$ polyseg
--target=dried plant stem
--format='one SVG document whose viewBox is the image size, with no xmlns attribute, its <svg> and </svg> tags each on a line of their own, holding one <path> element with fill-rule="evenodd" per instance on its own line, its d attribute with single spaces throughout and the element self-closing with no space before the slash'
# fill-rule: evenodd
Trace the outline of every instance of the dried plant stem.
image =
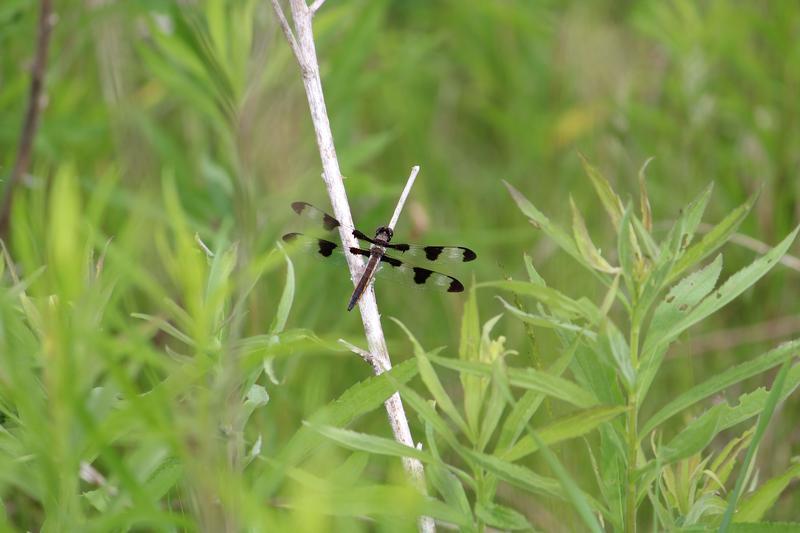
<svg viewBox="0 0 800 533">
<path fill-rule="evenodd" d="M 413 166 L 405 187 L 399 199 L 394 212 L 390 221 L 388 227 L 394 230 L 395 227 L 400 215 L 407 198 L 414 183 L 420 168 L 418 165 Z"/>
<path fill-rule="evenodd" d="M 5 188 L 0 211 L 0 235 L 7 235 L 14 190 L 28 171 L 34 139 L 38 125 L 39 115 L 44 103 L 43 90 L 49 44 L 51 34 L 55 19 L 52 12 L 52 0 L 41 0 L 35 56 L 31 71 L 31 81 L 29 89 L 28 104 L 23 123 L 18 152 L 11 175 Z"/>
<path fill-rule="evenodd" d="M 292 15 L 293 29 L 289 24 L 278 1 L 272 0 L 272 5 L 282 29 L 299 65 L 315 132 L 323 170 L 322 176 L 327 189 L 334 215 L 341 223 L 340 236 L 345 247 L 357 246 L 356 238 L 342 226 L 353 226 L 352 217 L 337 157 L 324 99 L 312 28 L 313 9 L 308 7 L 304 0 L 288 0 Z M 373 289 L 369 287 L 358 302 L 368 347 L 368 351 L 375 373 L 379 374 L 390 369 L 391 364 Z M 394 436 L 397 441 L 411 447 L 415 447 L 399 394 L 395 393 L 384 403 Z M 414 484 L 424 493 L 425 488 L 423 466 L 418 460 L 406 457 L 403 461 L 403 466 Z M 353 283 L 357 283 L 363 264 L 362 258 L 351 254 L 345 254 Z M 432 518 L 422 517 L 419 522 L 420 530 L 426 532 L 436 531 Z M 318 1 L 314 5 L 316 10 L 323 3 Z M 401 196 L 400 209 L 405 198 Z"/>
</svg>

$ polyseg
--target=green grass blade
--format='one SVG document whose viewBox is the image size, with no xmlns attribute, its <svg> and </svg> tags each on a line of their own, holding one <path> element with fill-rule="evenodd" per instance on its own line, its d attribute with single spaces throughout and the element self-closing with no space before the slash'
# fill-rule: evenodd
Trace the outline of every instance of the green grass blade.
<svg viewBox="0 0 800 533">
<path fill-rule="evenodd" d="M 790 360 L 786 360 L 775 378 L 770 396 L 764 409 L 759 417 L 755 432 L 744 459 L 741 465 L 734 490 L 729 497 L 728 504 L 719 529 L 719 533 L 727 533 L 748 475 L 750 467 L 776 407 L 786 378 L 790 368 Z"/>
</svg>

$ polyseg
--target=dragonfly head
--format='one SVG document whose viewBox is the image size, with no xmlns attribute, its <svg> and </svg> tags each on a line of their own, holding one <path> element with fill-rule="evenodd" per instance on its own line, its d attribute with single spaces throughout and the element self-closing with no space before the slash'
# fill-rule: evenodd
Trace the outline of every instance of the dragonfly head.
<svg viewBox="0 0 800 533">
<path fill-rule="evenodd" d="M 386 226 L 381 226 L 376 230 L 375 237 L 375 241 L 382 241 L 386 243 L 390 242 L 393 236 L 393 230 Z"/>
</svg>

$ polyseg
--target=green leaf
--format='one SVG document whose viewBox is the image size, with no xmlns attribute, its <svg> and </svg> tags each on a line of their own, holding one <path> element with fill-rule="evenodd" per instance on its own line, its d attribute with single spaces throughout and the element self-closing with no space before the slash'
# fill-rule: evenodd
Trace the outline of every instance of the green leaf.
<svg viewBox="0 0 800 533">
<path fill-rule="evenodd" d="M 641 360 L 642 364 L 640 384 L 640 391 L 646 391 L 649 387 L 651 378 L 654 374 L 651 368 L 657 368 L 661 361 L 656 359 L 654 355 L 657 349 L 667 343 L 672 328 L 683 320 L 694 307 L 714 289 L 722 267 L 722 256 L 718 255 L 714 261 L 702 269 L 689 275 L 671 289 L 663 301 L 657 306 L 649 325 L 643 347 Z"/>
<path fill-rule="evenodd" d="M 720 430 L 720 422 L 723 409 L 723 405 L 717 405 L 691 422 L 674 438 L 667 444 L 658 449 L 658 458 L 660 464 L 666 465 L 700 452 L 706 447 Z"/>
<path fill-rule="evenodd" d="M 476 516 L 490 526 L 504 530 L 533 530 L 532 526 L 522 514 L 510 508 L 500 505 L 492 503 L 488 503 L 484 504 L 479 502 L 476 506 Z"/>
<path fill-rule="evenodd" d="M 799 226 L 775 247 L 746 267 L 729 277 L 722 286 L 704 299 L 681 319 L 674 323 L 670 329 L 664 332 L 662 336 L 650 345 L 648 354 L 643 352 L 643 360 L 652 357 L 653 353 L 661 350 L 682 332 L 710 315 L 731 301 L 755 283 L 771 269 L 784 254 L 794 240 L 800 228 Z M 658 368 L 650 368 L 649 372 L 653 375 Z"/>
<path fill-rule="evenodd" d="M 480 341 L 480 326 L 476 295 L 475 290 L 470 290 L 468 299 L 465 305 L 462 318 L 459 351 L 459 358 L 468 361 L 476 361 L 479 359 Z"/>
<path fill-rule="evenodd" d="M 161 498 L 179 482 L 183 476 L 183 467 L 180 461 L 173 457 L 168 457 L 159 465 L 144 485 L 144 491 L 154 502 Z"/>
<path fill-rule="evenodd" d="M 224 61 L 228 61 L 231 59 L 228 49 L 229 40 L 227 22 L 230 20 L 226 13 L 226 2 L 223 0 L 206 0 L 205 5 L 205 19 L 208 25 L 208 30 L 211 44 L 218 57 Z"/>
<path fill-rule="evenodd" d="M 720 485 L 726 485 L 730 475 L 737 462 L 738 456 L 742 449 L 748 446 L 754 431 L 754 427 L 747 430 L 741 435 L 730 440 L 725 446 L 722 451 L 718 452 L 708 469 L 714 474 L 714 481 L 718 480 Z M 706 488 L 713 481 L 709 478 L 706 482 Z"/>
<path fill-rule="evenodd" d="M 496 429 L 505 408 L 506 403 L 497 385 L 493 380 L 489 397 L 482 417 L 480 421 L 480 432 L 478 440 L 478 450 L 484 451 Z M 498 367 L 503 364 L 503 359 L 497 359 L 492 363 L 496 375 Z"/>
<path fill-rule="evenodd" d="M 719 531 L 721 533 L 727 533 L 747 478 L 750 471 L 750 467 L 765 433 L 781 394 L 785 380 L 790 369 L 790 360 L 786 360 L 777 375 L 764 410 L 760 414 L 754 435 L 741 466 L 735 487 L 728 500 L 728 505 L 723 516 Z"/>
<path fill-rule="evenodd" d="M 632 240 L 636 239 L 631 222 L 631 206 L 627 207 L 621 219 L 617 245 L 619 260 L 623 278 L 628 292 L 633 300 L 638 293 L 638 280 L 635 271 L 635 260 L 632 247 Z"/>
<path fill-rule="evenodd" d="M 800 463 L 795 463 L 784 473 L 765 482 L 757 489 L 746 498 L 742 502 L 734 518 L 734 522 L 755 522 L 763 519 L 763 517 L 769 510 L 773 508 L 775 503 L 786 488 L 793 480 L 800 477 Z M 800 525 L 797 530 L 800 531 Z"/>
<path fill-rule="evenodd" d="M 689 248 L 673 266 L 669 279 L 674 280 L 683 272 L 699 262 L 722 246 L 738 228 L 740 224 L 749 213 L 758 195 L 754 194 L 749 197 L 747 201 L 732 211 L 718 224 L 702 237 L 700 241 Z"/>
<path fill-rule="evenodd" d="M 373 454 L 400 457 L 410 457 L 428 463 L 436 460 L 426 452 L 398 442 L 394 440 L 330 426 L 313 424 L 308 422 L 304 422 L 305 426 L 310 427 L 325 437 L 351 450 L 368 452 Z"/>
<path fill-rule="evenodd" d="M 331 402 L 314 414 L 309 420 L 314 424 L 341 427 L 349 424 L 357 418 L 382 406 L 386 399 L 396 392 L 398 383 L 406 383 L 418 373 L 417 360 L 409 360 L 395 366 L 389 371 L 377 376 L 373 376 L 350 387 L 337 399 Z M 299 429 L 277 456 L 276 460 L 289 466 L 296 464 L 302 460 L 313 448 L 319 445 L 322 439 L 318 433 L 305 426 Z"/>
<path fill-rule="evenodd" d="M 751 360 L 731 368 L 694 387 L 675 398 L 656 413 L 645 423 L 639 435 L 640 440 L 652 430 L 671 417 L 698 402 L 732 385 L 750 377 L 759 374 L 784 362 L 800 352 L 800 339 L 785 343 L 784 344 Z"/>
<path fill-rule="evenodd" d="M 526 199 L 520 192 L 503 179 L 504 184 L 509 191 L 512 197 L 524 215 L 528 217 L 533 225 L 542 231 L 563 250 L 587 268 L 591 268 L 585 261 L 580 253 L 573 240 L 566 232 L 551 222 L 548 217 L 543 214 Z"/>
<path fill-rule="evenodd" d="M 476 292 L 474 288 L 470 290 L 469 297 L 464 309 L 462 318 L 459 351 L 459 359 L 466 361 L 476 361 L 480 360 L 481 342 L 481 334 Z M 460 379 L 463 392 L 463 402 L 465 414 L 470 431 L 466 431 L 466 435 L 472 435 L 477 429 L 482 403 L 483 391 L 486 385 L 485 381 L 475 376 L 469 375 L 461 375 Z"/>
<path fill-rule="evenodd" d="M 569 415 L 537 430 L 540 439 L 548 445 L 557 443 L 583 435 L 592 431 L 600 425 L 616 417 L 626 410 L 626 406 L 602 406 L 577 412 Z M 504 460 L 516 461 L 540 449 L 535 441 L 529 436 L 524 436 L 511 449 L 501 455 Z"/>
<path fill-rule="evenodd" d="M 730 525 L 727 531 L 730 533 L 796 533 L 800 532 L 800 523 L 782 522 L 758 522 L 756 523 L 738 523 Z M 719 533 L 719 528 L 708 526 L 692 526 L 679 529 L 679 533 Z"/>
<path fill-rule="evenodd" d="M 532 493 L 544 495 L 554 496 L 564 499 L 564 494 L 557 480 L 538 474 L 527 468 L 487 454 L 463 448 L 461 452 L 469 461 L 474 463 L 510 484 Z"/>
<path fill-rule="evenodd" d="M 321 500 L 325 502 L 325 510 L 339 516 L 351 516 L 355 517 L 372 516 L 394 516 L 407 520 L 411 516 L 426 516 L 439 520 L 452 523 L 459 527 L 471 527 L 471 522 L 462 514 L 451 507 L 435 499 L 426 497 L 409 487 L 405 486 L 379 485 L 353 487 L 345 491 L 339 490 L 330 490 L 322 495 Z"/>
<path fill-rule="evenodd" d="M 411 341 L 414 347 L 414 351 L 418 366 L 420 375 L 423 382 L 439 406 L 459 427 L 464 434 L 471 435 L 472 433 L 458 411 L 456 407 L 445 390 L 429 360 L 428 356 L 421 346 L 405 325 L 398 320 L 392 317 L 392 320 L 404 331 Z"/>
<path fill-rule="evenodd" d="M 510 448 L 523 432 L 528 422 L 536 412 L 546 396 L 538 392 L 529 390 L 515 403 L 502 428 L 494 453 L 498 455 Z M 581 338 L 577 337 L 565 350 L 563 354 L 548 368 L 548 373 L 558 377 L 566 370 L 572 361 Z"/>
<path fill-rule="evenodd" d="M 498 296 L 498 300 L 502 303 L 506 310 L 517 318 L 526 323 L 545 328 L 550 329 L 568 331 L 582 334 L 588 338 L 592 339 L 596 337 L 596 333 L 591 330 L 573 323 L 567 320 L 561 320 L 555 317 L 529 313 L 525 312 Z"/>
<path fill-rule="evenodd" d="M 525 428 L 527 432 L 540 448 L 542 456 L 549 467 L 555 474 L 568 499 L 580 517 L 593 533 L 601 533 L 602 529 L 593 511 L 598 509 L 597 504 L 586 493 L 581 490 L 552 452 L 528 423 Z M 494 376 L 503 391 L 507 402 L 513 407 L 516 403 L 510 391 L 509 386 L 510 382 L 507 375 L 502 372 Z"/>
<path fill-rule="evenodd" d="M 682 216 L 675 223 L 670 230 L 660 250 L 658 257 L 650 268 L 649 272 L 640 284 L 640 295 L 633 312 L 639 322 L 646 316 L 655 300 L 666 285 L 669 273 L 680 252 L 680 240 L 685 221 Z"/>
<path fill-rule="evenodd" d="M 798 225 L 782 242 L 749 265 L 731 276 L 722 286 L 711 295 L 707 297 L 683 320 L 672 329 L 672 337 L 708 316 L 731 301 L 755 283 L 769 271 L 785 253 L 794 241 L 800 228 Z"/>
<path fill-rule="evenodd" d="M 640 194 L 640 204 L 642 224 L 647 233 L 652 231 L 652 215 L 649 197 L 647 192 L 645 174 L 646 169 L 653 159 L 653 157 L 649 157 L 643 164 L 638 174 L 638 178 Z"/>
<path fill-rule="evenodd" d="M 593 343 L 600 356 L 614 366 L 618 370 L 618 375 L 628 390 L 632 388 L 635 381 L 635 374 L 631 359 L 630 349 L 625 338 L 619 330 L 609 318 L 603 322 L 600 336 L 597 343 Z"/>
<path fill-rule="evenodd" d="M 458 510 L 464 517 L 467 522 L 473 521 L 472 513 L 469 501 L 462 485 L 456 476 L 449 472 L 443 467 L 436 464 L 429 464 L 426 468 L 425 473 L 427 478 L 433 486 L 449 505 Z"/>
<path fill-rule="evenodd" d="M 398 384 L 398 389 L 402 397 L 411 409 L 413 409 L 420 417 L 424 421 L 432 427 L 439 436 L 443 437 L 448 444 L 454 446 L 458 444 L 458 439 L 446 422 L 436 411 L 432 403 L 425 400 L 417 393 L 413 389 L 402 384 Z"/>
<path fill-rule="evenodd" d="M 684 221 L 682 234 L 680 236 L 680 250 L 682 251 L 688 248 L 701 221 L 709 200 L 713 187 L 713 181 L 705 188 L 701 194 L 686 206 L 682 215 Z"/>
<path fill-rule="evenodd" d="M 555 455 L 532 429 L 529 423 L 526 427 L 528 433 L 535 441 L 541 450 L 543 458 L 549 467 L 555 474 L 568 499 L 573 506 L 580 517 L 592 533 L 602 533 L 602 529 L 594 513 L 598 510 L 598 506 L 588 494 L 581 490 Z"/>
<path fill-rule="evenodd" d="M 269 395 L 266 389 L 262 386 L 258 384 L 254 384 L 250 386 L 239 414 L 245 423 L 256 409 L 265 405 L 269 402 Z"/>
<path fill-rule="evenodd" d="M 562 400 L 578 407 L 587 408 L 597 405 L 597 399 L 589 392 L 570 381 L 539 371 L 529 368 L 524 369 L 508 368 L 506 371 L 511 385 L 535 391 Z M 493 375 L 492 366 L 485 363 L 460 361 L 437 356 L 430 356 L 431 361 L 441 366 L 469 375 L 489 377 Z"/>
<path fill-rule="evenodd" d="M 612 267 L 602 256 L 598 249 L 592 241 L 584 221 L 571 196 L 570 197 L 570 204 L 572 212 L 573 226 L 573 235 L 579 251 L 582 255 L 587 263 L 597 270 L 602 272 L 614 274 L 618 273 L 620 269 L 617 267 Z"/>
<path fill-rule="evenodd" d="M 722 404 L 724 407 L 720 424 L 720 430 L 727 429 L 758 415 L 764 408 L 769 397 L 769 392 L 765 387 L 761 387 L 751 392 L 740 395 L 736 405 L 730 406 L 726 401 Z M 800 384 L 800 365 L 796 365 L 791 368 L 784 384 L 784 389 L 781 393 L 780 397 L 780 401 L 785 400 Z"/>
<path fill-rule="evenodd" d="M 524 261 L 529 280 L 532 283 L 543 286 L 546 286 L 546 282 L 540 275 L 534 266 L 531 257 L 527 254 L 523 254 Z"/>
<path fill-rule="evenodd" d="M 615 193 L 610 184 L 597 168 L 591 165 L 583 155 L 579 154 L 584 169 L 594 187 L 596 192 L 612 222 L 615 230 L 619 229 L 620 223 L 624 210 L 619 196 Z"/>
<path fill-rule="evenodd" d="M 599 309 L 593 304 L 587 300 L 575 300 L 554 289 L 528 282 L 508 280 L 485 282 L 477 284 L 475 288 L 496 288 L 509 291 L 522 296 L 530 296 L 544 303 L 555 314 L 561 318 L 570 319 L 581 317 L 592 323 L 597 323 L 602 315 Z"/>
<path fill-rule="evenodd" d="M 286 261 L 286 279 L 276 313 L 270 328 L 270 332 L 273 336 L 284 331 L 293 302 L 295 293 L 295 274 L 293 264 L 288 254 L 280 247 Z"/>
</svg>

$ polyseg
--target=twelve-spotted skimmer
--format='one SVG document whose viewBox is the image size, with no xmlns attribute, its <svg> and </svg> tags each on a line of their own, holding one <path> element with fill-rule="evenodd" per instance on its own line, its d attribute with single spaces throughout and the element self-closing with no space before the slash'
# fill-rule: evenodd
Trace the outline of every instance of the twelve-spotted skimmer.
<svg viewBox="0 0 800 533">
<path fill-rule="evenodd" d="M 385 226 L 378 227 L 372 239 L 359 230 L 345 226 L 333 217 L 306 202 L 294 202 L 291 207 L 297 214 L 311 220 L 323 230 L 331 232 L 342 226 L 351 231 L 354 237 L 371 245 L 368 249 L 355 247 L 348 248 L 347 253 L 369 257 L 368 262 L 355 288 L 348 305 L 348 312 L 353 308 L 376 273 L 382 278 L 392 278 L 422 287 L 443 290 L 447 292 L 462 292 L 465 286 L 456 278 L 425 268 L 410 264 L 405 261 L 386 255 L 387 251 L 414 258 L 421 258 L 433 262 L 467 262 L 476 259 L 476 253 L 469 248 L 454 246 L 425 246 L 389 243 L 393 236 L 393 230 Z M 288 233 L 282 236 L 283 241 L 302 244 L 310 251 L 322 257 L 330 257 L 335 252 L 342 253 L 340 245 L 332 241 L 298 233 Z"/>
</svg>

